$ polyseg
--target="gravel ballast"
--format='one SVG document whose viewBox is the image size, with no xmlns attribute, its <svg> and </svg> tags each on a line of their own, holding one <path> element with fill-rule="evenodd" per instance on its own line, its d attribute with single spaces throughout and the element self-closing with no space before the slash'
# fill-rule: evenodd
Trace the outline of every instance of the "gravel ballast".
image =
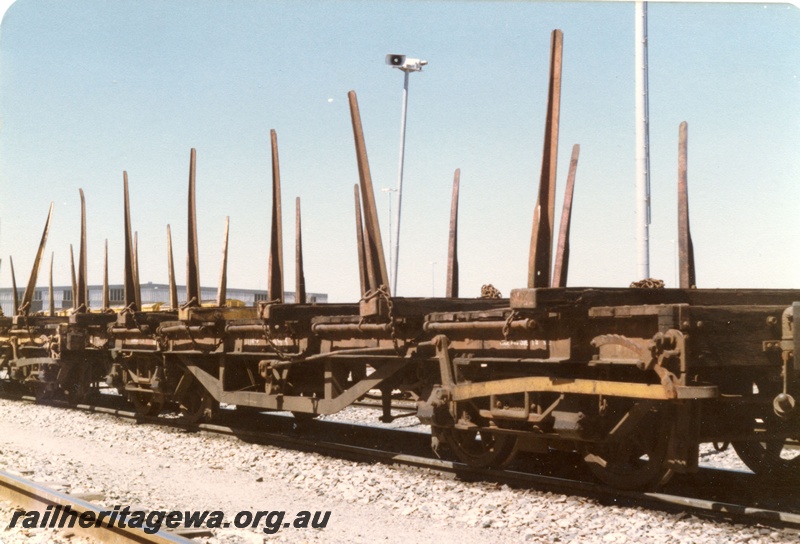
<svg viewBox="0 0 800 544">
<path fill-rule="evenodd" d="M 691 516 L 615 506 L 602 506 L 587 498 L 519 489 L 493 483 L 463 482 L 441 474 L 393 466 L 361 464 L 314 454 L 245 443 L 229 437 L 143 425 L 110 416 L 4 400 L 0 399 L 0 468 L 71 493 L 102 493 L 104 507 L 132 505 L 153 510 L 220 510 L 230 519 L 239 511 L 285 511 L 289 521 L 300 511 L 331 511 L 326 528 L 283 528 L 268 536 L 262 526 L 248 529 L 222 528 L 196 541 L 210 544 L 264 542 L 312 542 L 399 543 L 442 541 L 462 544 L 496 542 L 581 542 L 768 543 L 797 540 L 794 532 L 704 520 Z M 0 539 L 4 544 L 28 542 L 86 542 L 68 530 L 7 528 L 14 506 L 0 502 Z M 710 449 L 705 450 L 701 462 L 735 456 L 729 451 L 721 455 Z M 338 419 L 360 419 L 358 410 L 352 409 Z"/>
</svg>

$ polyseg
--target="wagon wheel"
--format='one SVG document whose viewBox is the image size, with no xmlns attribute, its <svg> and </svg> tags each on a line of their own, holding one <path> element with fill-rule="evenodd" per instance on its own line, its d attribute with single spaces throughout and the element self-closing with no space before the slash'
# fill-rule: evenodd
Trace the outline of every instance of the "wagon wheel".
<svg viewBox="0 0 800 544">
<path fill-rule="evenodd" d="M 614 442 L 600 443 L 591 443 L 584 448 L 584 460 L 595 477 L 602 482 L 615 488 L 624 489 L 641 489 L 657 487 L 666 483 L 673 476 L 673 471 L 665 466 L 669 437 L 669 433 L 659 421 L 654 421 L 648 418 L 631 433 Z"/>
<path fill-rule="evenodd" d="M 733 441 L 732 444 L 740 459 L 756 474 L 777 480 L 800 480 L 800 440 L 796 439 L 757 441 Z M 753 432 L 760 433 L 779 431 L 783 423 L 778 417 L 772 414 L 754 418 Z"/>
<path fill-rule="evenodd" d="M 777 434 L 793 436 L 793 439 L 754 440 L 750 441 L 733 441 L 732 445 L 742 461 L 757 474 L 771 479 L 796 480 L 800 477 L 800 437 L 795 433 L 785 433 L 789 425 L 797 430 L 797 421 L 784 421 L 775 414 L 770 401 L 782 391 L 777 384 L 760 380 L 753 383 L 753 387 L 748 389 L 754 398 L 764 399 L 764 404 L 752 404 L 761 408 L 754 413 L 750 412 L 744 419 L 744 431 L 754 435 Z"/>
<path fill-rule="evenodd" d="M 37 403 L 46 403 L 54 400 L 56 389 L 50 384 L 42 382 L 35 382 L 29 386 L 29 390 L 35 398 Z"/>
<path fill-rule="evenodd" d="M 18 382 L 12 379 L 8 361 L 1 358 L 0 356 L 0 394 L 9 397 L 13 396 L 15 398 L 25 393 L 23 389 Z"/>
<path fill-rule="evenodd" d="M 733 446 L 740 459 L 752 470 L 757 474 L 776 480 L 798 480 L 800 476 L 800 441 L 796 440 L 777 441 L 773 440 L 765 442 L 733 442 Z"/>
<path fill-rule="evenodd" d="M 179 400 L 179 408 L 183 421 L 187 423 L 199 423 L 211 421 L 217 414 L 219 410 L 219 402 L 215 400 L 212 394 L 191 374 L 187 373 L 184 377 L 191 380 L 189 387 Z"/>
<path fill-rule="evenodd" d="M 58 389 L 55 380 L 56 374 L 52 369 L 56 366 L 52 365 L 48 365 L 43 369 L 34 372 L 32 365 L 22 365 L 23 383 L 28 392 L 35 397 L 37 403 L 46 403 L 55 399 Z"/>
<path fill-rule="evenodd" d="M 54 400 L 56 398 L 56 394 L 58 390 L 55 383 L 36 380 L 27 381 L 27 388 L 35 398 L 37 403 L 47 403 Z"/>
<path fill-rule="evenodd" d="M 70 383 L 63 391 L 65 397 L 68 403 L 73 406 L 85 401 L 91 392 L 91 388 L 89 384 L 74 382 L 76 383 Z"/>
<path fill-rule="evenodd" d="M 472 467 L 481 468 L 500 468 L 509 464 L 513 459 L 516 453 L 517 438 L 511 435 L 487 431 L 481 428 L 469 429 L 444 428 L 439 431 L 443 439 L 459 460 Z M 480 428 L 488 423 L 478 415 L 477 410 L 470 404 L 459 405 L 459 423 L 465 424 L 473 423 Z"/>
<path fill-rule="evenodd" d="M 63 388 L 63 394 L 69 404 L 75 405 L 86 400 L 92 390 L 92 385 L 88 380 L 86 374 L 90 371 L 85 364 L 72 368 L 69 374 L 69 378 Z"/>
<path fill-rule="evenodd" d="M 154 417 L 158 416 L 162 409 L 164 404 L 163 397 L 149 392 L 143 392 L 136 391 L 127 393 L 127 398 L 132 405 L 137 416 L 144 417 Z"/>
</svg>

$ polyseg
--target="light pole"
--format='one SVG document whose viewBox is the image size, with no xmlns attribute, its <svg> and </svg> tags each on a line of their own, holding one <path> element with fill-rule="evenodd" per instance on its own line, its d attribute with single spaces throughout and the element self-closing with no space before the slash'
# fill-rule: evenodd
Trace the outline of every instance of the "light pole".
<svg viewBox="0 0 800 544">
<path fill-rule="evenodd" d="M 432 298 L 435 298 L 435 265 L 438 263 L 434 261 L 431 261 L 431 282 L 432 294 Z"/>
<path fill-rule="evenodd" d="M 382 192 L 388 193 L 389 201 L 389 246 L 391 249 L 392 243 L 392 193 L 396 193 L 398 189 L 387 188 L 389 187 L 383 187 Z M 390 284 L 391 282 L 391 278 L 394 277 L 394 272 L 392 269 L 392 252 L 390 248 L 389 255 L 389 262 Z M 395 286 L 393 286 L 392 292 L 395 292 Z"/>
<path fill-rule="evenodd" d="M 651 223 L 650 202 L 649 120 L 648 62 L 647 33 L 647 1 L 637 0 L 635 4 L 635 115 L 636 159 L 636 227 L 637 261 L 637 275 L 644 279 L 650 278 L 650 252 L 649 227 Z"/>
<path fill-rule="evenodd" d="M 404 84 L 401 120 L 400 152 L 397 191 L 398 204 L 396 214 L 394 244 L 393 251 L 394 255 L 393 264 L 393 271 L 390 275 L 392 279 L 392 287 L 391 292 L 397 297 L 397 274 L 399 258 L 399 246 L 403 172 L 406 121 L 409 78 L 409 73 L 421 71 L 423 66 L 427 65 L 427 61 L 418 59 L 407 58 L 405 55 L 391 54 L 386 55 L 386 63 L 392 67 L 404 71 Z M 390 262 L 393 260 L 390 255 Z"/>
</svg>

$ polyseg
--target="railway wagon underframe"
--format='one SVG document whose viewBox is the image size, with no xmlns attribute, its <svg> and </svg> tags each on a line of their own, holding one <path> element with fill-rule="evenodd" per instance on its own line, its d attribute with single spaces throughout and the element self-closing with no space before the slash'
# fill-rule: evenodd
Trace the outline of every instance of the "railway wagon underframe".
<svg viewBox="0 0 800 544">
<path fill-rule="evenodd" d="M 13 316 L 9 321 L 5 339 L 7 356 L 5 363 L 8 382 L 19 386 L 39 399 L 47 399 L 58 392 L 58 376 L 60 371 L 57 360 L 52 356 L 52 337 L 60 325 L 66 322 L 66 317 L 54 317 L 31 319 L 26 316 Z"/>
<path fill-rule="evenodd" d="M 181 312 L 179 321 L 163 323 L 159 330 L 165 347 L 163 353 L 165 368 L 183 376 L 171 394 L 188 420 L 210 419 L 219 403 L 234 405 L 240 409 L 292 411 L 299 419 L 341 411 L 376 387 L 385 386 L 408 362 L 396 357 L 390 341 L 377 339 L 351 343 L 343 348 L 312 334 L 312 320 L 331 314 L 337 314 L 336 320 L 347 320 L 358 311 L 358 305 L 287 305 L 261 304 L 256 316 L 254 308 L 191 308 Z M 331 357 L 337 348 L 336 358 Z"/>
<path fill-rule="evenodd" d="M 794 405 L 798 384 L 792 304 L 798 293 L 793 291 L 594 289 L 522 289 L 513 291 L 508 309 L 496 313 L 445 312 L 427 315 L 425 329 L 439 334 L 434 340 L 440 364 L 441 383 L 420 407 L 420 418 L 433 424 L 436 438 L 447 443 L 465 461 L 478 465 L 502 465 L 512 458 L 514 448 L 538 451 L 564 448 L 581 450 L 594 473 L 607 482 L 624 487 L 639 487 L 663 481 L 672 472 L 696 471 L 700 442 L 732 443 L 743 460 L 756 471 L 785 476 L 800 471 L 797 447 L 800 427 Z"/>
<path fill-rule="evenodd" d="M 162 354 L 163 343 L 158 331 L 161 323 L 176 319 L 178 313 L 157 311 L 149 312 L 139 312 L 126 309 L 116 314 L 116 321 L 110 324 L 108 329 L 113 345 L 110 351 L 112 362 L 109 373 L 106 378 L 107 384 L 114 387 L 128 398 L 138 414 L 146 416 L 155 416 L 163 409 L 170 395 L 170 386 L 172 375 L 166 372 Z"/>
</svg>

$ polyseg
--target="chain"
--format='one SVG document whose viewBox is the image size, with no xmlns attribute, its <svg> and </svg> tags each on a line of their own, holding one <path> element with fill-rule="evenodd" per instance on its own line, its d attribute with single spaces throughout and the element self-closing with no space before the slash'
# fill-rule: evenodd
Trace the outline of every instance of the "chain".
<svg viewBox="0 0 800 544">
<path fill-rule="evenodd" d="M 512 311 L 507 318 L 502 329 L 502 332 L 504 340 L 508 340 L 508 337 L 510 333 L 512 321 L 517 318 L 519 314 L 515 311 Z"/>
<path fill-rule="evenodd" d="M 390 329 L 390 335 L 395 352 L 400 356 L 404 356 L 399 347 L 399 341 L 395 324 L 393 303 L 387 286 L 382 285 L 367 292 L 362 299 L 365 301 L 380 297 L 386 301 L 388 312 L 388 317 Z M 362 317 L 358 324 L 359 330 L 364 323 L 364 318 Z"/>
<path fill-rule="evenodd" d="M 187 335 L 191 341 L 193 349 L 198 350 L 199 352 L 199 348 L 197 342 L 192 333 L 191 328 L 188 322 L 187 322 L 185 326 L 186 326 L 186 331 Z"/>
<path fill-rule="evenodd" d="M 292 357 L 281 350 L 278 345 L 274 342 L 269 331 L 267 323 L 263 323 L 264 337 L 268 344 L 273 350 L 280 360 L 288 361 L 292 360 Z"/>
<path fill-rule="evenodd" d="M 630 285 L 631 288 L 640 288 L 657 289 L 661 289 L 665 288 L 665 284 L 663 280 L 656 279 L 652 278 L 648 278 L 636 282 L 632 282 Z"/>
<path fill-rule="evenodd" d="M 502 298 L 502 293 L 496 288 L 491 284 L 486 284 L 481 287 L 481 298 Z"/>
<path fill-rule="evenodd" d="M 264 332 L 264 337 L 268 344 L 273 350 L 280 360 L 287 361 L 292 360 L 292 357 L 281 350 L 279 346 L 273 341 L 272 336 L 269 330 L 267 323 L 262 321 L 262 325 Z M 266 302 L 266 305 L 275 304 L 279 304 L 281 303 L 280 299 L 275 299 Z"/>
<path fill-rule="evenodd" d="M 136 311 L 134 310 L 135 302 L 132 302 L 118 313 L 121 315 L 129 314 L 133 323 L 135 328 L 141 333 L 155 341 L 159 347 L 164 346 L 166 341 L 160 332 L 160 327 L 153 331 L 148 333 L 145 332 L 136 317 Z M 194 339 L 190 336 L 194 345 L 195 343 Z M 114 313 L 112 309 L 110 313 Z"/>
<path fill-rule="evenodd" d="M 133 322 L 135 326 L 135 328 L 142 332 L 141 326 L 136 318 L 136 313 L 134 309 L 135 305 L 135 302 L 132 303 L 125 307 L 120 313 L 125 314 L 130 314 Z"/>
</svg>

